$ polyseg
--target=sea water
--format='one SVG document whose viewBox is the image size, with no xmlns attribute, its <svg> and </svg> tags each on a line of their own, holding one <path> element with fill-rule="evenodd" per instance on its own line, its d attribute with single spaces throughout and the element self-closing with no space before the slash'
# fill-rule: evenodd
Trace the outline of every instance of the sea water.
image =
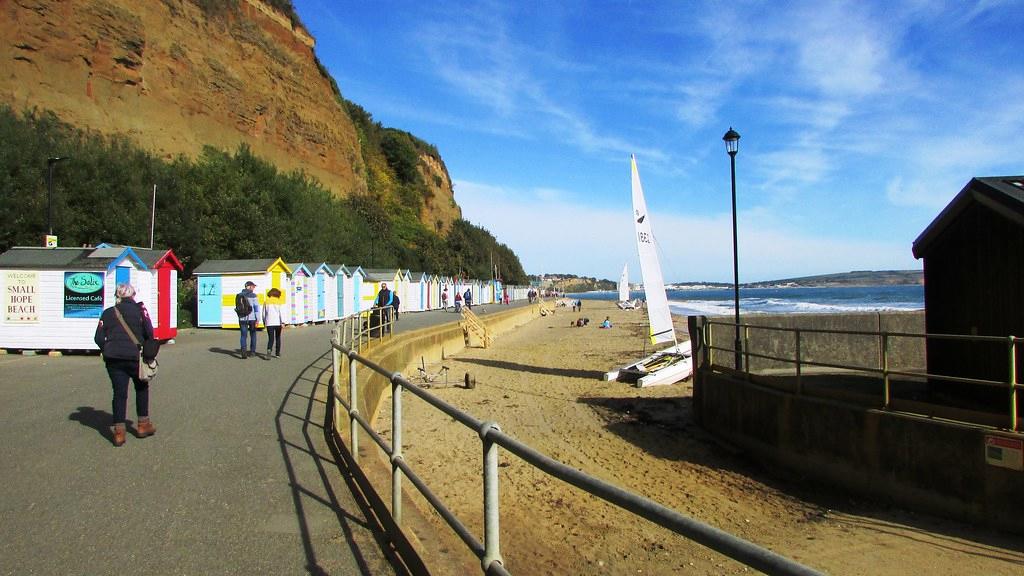
<svg viewBox="0 0 1024 576">
<path fill-rule="evenodd" d="M 911 311 L 924 309 L 924 289 L 922 285 L 891 285 L 885 286 L 829 287 L 740 288 L 740 313 L 771 313 L 780 314 L 803 313 L 845 313 L 887 311 Z M 734 312 L 734 292 L 732 288 L 696 288 L 679 290 L 670 289 L 666 291 L 672 313 L 679 315 L 703 315 L 712 316 L 729 315 Z M 617 300 L 619 295 L 611 290 L 567 295 L 581 299 Z M 631 291 L 631 298 L 644 298 L 644 291 Z"/>
</svg>

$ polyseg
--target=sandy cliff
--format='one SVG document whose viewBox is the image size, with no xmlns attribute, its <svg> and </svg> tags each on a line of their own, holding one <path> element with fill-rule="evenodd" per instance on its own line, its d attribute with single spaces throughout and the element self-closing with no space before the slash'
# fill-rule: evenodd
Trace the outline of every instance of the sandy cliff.
<svg viewBox="0 0 1024 576">
<path fill-rule="evenodd" d="M 258 0 L 238 0 L 239 10 L 204 11 L 190 0 L 0 0 L 0 101 L 20 110 L 35 108 L 51 110 L 68 123 L 102 132 L 128 134 L 144 147 L 162 156 L 197 155 L 205 144 L 233 152 L 241 142 L 283 170 L 302 169 L 320 180 L 339 197 L 367 189 L 366 173 L 356 131 L 314 58 L 314 39 L 301 26 Z M 435 230 L 439 220 L 445 229 L 458 214 L 447 173 L 440 165 L 442 185 L 436 186 L 432 161 L 422 166 L 435 196 L 427 201 L 421 220 Z"/>
</svg>

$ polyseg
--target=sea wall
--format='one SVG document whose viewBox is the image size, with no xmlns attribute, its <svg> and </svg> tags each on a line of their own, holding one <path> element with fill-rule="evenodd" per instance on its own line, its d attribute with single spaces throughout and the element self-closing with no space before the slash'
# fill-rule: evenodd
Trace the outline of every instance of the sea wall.
<svg viewBox="0 0 1024 576">
<path fill-rule="evenodd" d="M 740 323 L 753 326 L 745 329 L 746 344 L 743 348 L 752 354 L 747 358 L 750 371 L 760 371 L 793 368 L 793 364 L 761 357 L 796 359 L 798 335 L 795 330 L 799 329 L 799 356 L 803 362 L 818 362 L 874 368 L 881 367 L 881 339 L 877 334 L 883 332 L 893 334 L 925 334 L 925 319 L 923 311 L 907 312 L 885 312 L 845 314 L 744 315 Z M 900 336 L 890 336 L 887 341 L 889 368 L 923 369 L 925 365 L 925 342 L 923 338 Z M 732 348 L 735 328 L 715 324 L 711 334 L 718 346 Z M 852 334 L 818 333 L 819 330 L 854 332 Z M 732 317 L 711 319 L 731 324 Z M 787 330 L 774 330 L 766 328 L 781 328 Z"/>
<path fill-rule="evenodd" d="M 991 442 L 1020 442 L 1024 435 L 981 425 L 971 425 L 814 396 L 762 384 L 729 370 L 713 370 L 705 349 L 698 345 L 695 355 L 694 390 L 694 415 L 702 427 L 728 443 L 740 447 L 757 460 L 784 468 L 819 482 L 910 508 L 1024 534 L 1024 499 L 1020 499 L 1024 471 L 994 465 L 986 456 Z M 771 325 L 827 326 L 852 331 L 851 325 L 862 325 L 864 329 L 916 332 L 910 329 L 923 320 L 902 313 L 894 316 L 878 315 L 872 327 L 869 319 L 845 317 L 819 318 L 767 317 L 757 319 Z M 813 353 L 870 364 L 878 359 L 860 342 L 833 341 Z M 923 363 L 923 343 L 919 351 L 914 345 L 899 351 L 901 363 Z M 786 344 L 782 336 L 775 341 L 757 342 L 761 349 L 780 351 Z M 690 318 L 691 333 L 701 330 L 698 318 Z M 836 375 L 834 384 L 838 389 L 847 385 Z M 815 378 L 829 380 L 830 375 L 818 373 Z"/>
<path fill-rule="evenodd" d="M 436 362 L 448 355 L 457 353 L 466 347 L 466 338 L 459 322 L 450 323 L 394 335 L 392 339 L 368 349 L 363 355 L 374 362 L 388 369 L 400 368 L 404 375 L 414 373 L 422 358 L 427 362 Z M 383 399 L 390 395 L 390 382 L 383 376 L 359 364 L 356 371 L 359 384 L 359 411 L 365 415 L 370 415 L 369 420 L 374 423 L 380 410 Z M 540 316 L 539 305 L 528 305 L 478 316 L 491 336 L 497 336 Z M 344 396 L 347 384 L 343 383 L 338 388 Z M 476 339 L 471 337 L 470 345 L 477 344 Z"/>
</svg>

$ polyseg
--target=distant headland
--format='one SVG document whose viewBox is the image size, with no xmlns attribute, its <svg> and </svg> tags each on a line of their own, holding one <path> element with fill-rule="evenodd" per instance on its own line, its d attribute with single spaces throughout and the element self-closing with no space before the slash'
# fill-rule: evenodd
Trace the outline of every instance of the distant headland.
<svg viewBox="0 0 1024 576">
<path fill-rule="evenodd" d="M 880 286 L 907 285 L 923 285 L 923 272 L 919 270 L 885 270 L 883 271 L 856 271 L 747 283 L 741 283 L 741 287 L 748 288 L 823 287 Z M 539 276 L 530 276 L 530 281 L 540 281 L 546 287 L 569 293 L 575 293 L 604 290 L 614 290 L 617 286 L 612 280 L 578 276 L 570 274 L 562 274 L 553 273 Z M 733 283 L 717 282 L 694 281 L 690 282 L 675 282 L 665 286 L 669 289 L 690 289 L 731 287 Z"/>
</svg>

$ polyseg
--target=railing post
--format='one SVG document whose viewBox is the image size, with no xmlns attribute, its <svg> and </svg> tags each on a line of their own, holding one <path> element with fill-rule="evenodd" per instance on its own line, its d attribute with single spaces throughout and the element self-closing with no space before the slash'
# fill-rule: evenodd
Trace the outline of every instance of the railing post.
<svg viewBox="0 0 1024 576">
<path fill-rule="evenodd" d="M 337 348 L 340 344 L 342 330 L 340 324 L 336 324 L 333 331 L 331 343 L 332 361 L 332 377 L 329 385 L 327 406 L 331 413 L 332 428 L 337 428 L 337 402 L 335 398 L 336 392 L 338 388 L 340 376 L 340 350 Z M 336 430 L 332 429 L 331 434 Z"/>
<path fill-rule="evenodd" d="M 499 528 L 500 510 L 498 452 L 498 445 L 487 435 L 491 430 L 500 432 L 500 428 L 495 422 L 485 422 L 478 431 L 482 441 L 483 453 L 484 499 L 484 554 L 481 561 L 485 574 L 493 562 L 504 563 L 500 553 L 500 537 Z"/>
<path fill-rule="evenodd" d="M 802 394 L 802 377 L 801 356 L 801 332 L 799 329 L 795 329 L 795 350 L 796 372 L 796 392 L 798 396 Z"/>
<path fill-rule="evenodd" d="M 401 374 L 397 372 L 391 377 L 392 389 L 392 453 L 391 457 L 392 471 L 392 516 L 397 526 L 402 526 L 402 472 L 398 464 L 402 459 L 402 387 L 399 381 Z"/>
<path fill-rule="evenodd" d="M 1016 344 L 1017 340 L 1012 334 L 1009 338 L 1009 371 L 1010 401 L 1010 430 L 1016 432 L 1018 428 L 1017 400 L 1016 353 Z"/>
<path fill-rule="evenodd" d="M 891 385 L 889 371 L 888 346 L 889 335 L 883 332 L 881 335 L 882 349 L 881 359 L 883 375 L 883 408 L 886 410 L 890 409 L 891 401 Z"/>
<path fill-rule="evenodd" d="M 743 326 L 743 350 L 744 366 L 741 367 L 747 376 L 749 381 L 750 371 L 749 332 L 750 326 Z"/>
<path fill-rule="evenodd" d="M 714 366 L 714 350 L 713 345 L 714 339 L 712 333 L 714 324 L 709 322 L 705 330 L 706 337 L 707 341 L 706 346 L 708 350 L 708 359 L 709 367 Z"/>
<path fill-rule="evenodd" d="M 356 367 L 356 363 L 353 357 L 355 353 L 350 350 L 348 357 L 349 359 L 349 400 L 350 412 L 349 417 L 350 427 L 351 449 L 353 460 L 358 464 L 359 456 L 359 427 L 355 416 L 359 414 L 358 405 L 358 401 Z"/>
</svg>

